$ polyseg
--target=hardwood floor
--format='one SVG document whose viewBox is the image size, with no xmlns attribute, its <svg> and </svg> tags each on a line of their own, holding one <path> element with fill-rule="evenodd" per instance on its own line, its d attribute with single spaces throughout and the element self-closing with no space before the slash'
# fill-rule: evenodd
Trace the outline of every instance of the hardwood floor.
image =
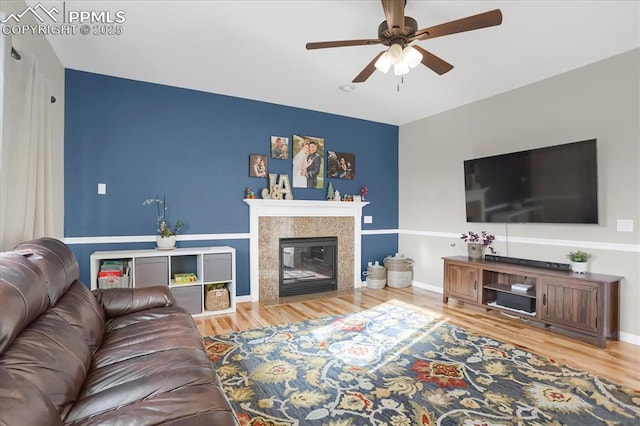
<svg viewBox="0 0 640 426">
<path fill-rule="evenodd" d="M 371 308 L 383 303 L 405 303 L 443 320 L 520 347 L 532 352 L 640 391 L 640 347 L 629 343 L 608 340 L 606 349 L 566 337 L 537 325 L 528 324 L 504 316 L 499 313 L 464 304 L 451 299 L 447 305 L 442 305 L 442 295 L 413 287 L 394 289 L 388 287 L 382 290 L 358 289 L 346 295 L 275 305 L 267 305 L 260 303 L 239 303 L 235 314 L 195 318 L 201 336 L 206 336 L 267 326 L 359 311 Z"/>
</svg>

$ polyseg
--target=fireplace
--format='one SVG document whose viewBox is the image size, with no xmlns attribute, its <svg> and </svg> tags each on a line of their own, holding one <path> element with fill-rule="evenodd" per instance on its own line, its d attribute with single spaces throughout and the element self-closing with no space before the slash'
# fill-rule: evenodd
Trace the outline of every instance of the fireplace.
<svg viewBox="0 0 640 426">
<path fill-rule="evenodd" d="M 315 237 L 311 238 L 279 238 L 279 297 L 306 294 L 311 294 L 337 290 L 337 254 L 338 244 L 337 237 Z"/>
<path fill-rule="evenodd" d="M 279 246 L 281 238 L 318 238 L 339 236 L 336 249 L 339 254 L 335 263 L 337 292 L 348 292 L 361 285 L 361 231 L 362 209 L 369 202 L 341 202 L 318 200 L 279 200 L 245 199 L 250 208 L 250 297 L 252 302 L 262 301 L 269 302 L 277 301 L 280 296 L 279 285 L 280 264 L 279 259 Z"/>
</svg>

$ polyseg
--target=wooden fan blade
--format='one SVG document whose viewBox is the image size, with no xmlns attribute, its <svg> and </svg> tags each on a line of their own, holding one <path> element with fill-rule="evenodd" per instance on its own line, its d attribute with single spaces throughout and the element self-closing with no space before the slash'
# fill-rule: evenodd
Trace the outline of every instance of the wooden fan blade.
<svg viewBox="0 0 640 426">
<path fill-rule="evenodd" d="M 445 23 L 417 31 L 411 40 L 422 40 L 473 30 L 499 25 L 502 23 L 502 14 L 500 9 L 490 11 Z"/>
<path fill-rule="evenodd" d="M 418 51 L 423 55 L 422 64 L 426 66 L 438 74 L 441 75 L 451 70 L 454 66 L 417 45 L 412 45 L 412 47 Z"/>
<path fill-rule="evenodd" d="M 311 42 L 306 44 L 306 48 L 307 50 L 327 48 L 340 47 L 351 46 L 366 45 L 370 45 L 381 44 L 380 40 L 376 39 L 363 39 L 359 40 L 346 40 L 338 41 L 316 42 Z"/>
<path fill-rule="evenodd" d="M 404 31 L 404 9 L 406 0 L 381 0 L 387 23 L 387 26 L 390 32 L 391 31 L 396 35 Z"/>
<path fill-rule="evenodd" d="M 381 55 L 385 53 L 385 51 L 381 51 L 383 52 L 378 53 L 370 63 L 351 81 L 354 83 L 358 83 L 366 81 L 373 73 L 376 69 L 375 64 Z"/>
</svg>

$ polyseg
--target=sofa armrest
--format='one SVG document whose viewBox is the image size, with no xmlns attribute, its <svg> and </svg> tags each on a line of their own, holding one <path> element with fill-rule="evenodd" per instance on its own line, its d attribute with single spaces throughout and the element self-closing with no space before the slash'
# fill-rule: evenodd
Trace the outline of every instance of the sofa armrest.
<svg viewBox="0 0 640 426">
<path fill-rule="evenodd" d="M 153 308 L 171 306 L 176 302 L 168 286 L 151 286 L 153 287 L 99 289 L 92 291 L 105 313 L 107 319 L 116 317 L 131 313 Z"/>
</svg>

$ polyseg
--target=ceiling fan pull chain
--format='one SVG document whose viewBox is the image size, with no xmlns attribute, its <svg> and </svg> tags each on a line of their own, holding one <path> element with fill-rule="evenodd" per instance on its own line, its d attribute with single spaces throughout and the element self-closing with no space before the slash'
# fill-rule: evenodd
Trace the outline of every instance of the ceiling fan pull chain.
<svg viewBox="0 0 640 426">
<path fill-rule="evenodd" d="M 400 85 L 403 84 L 404 84 L 404 76 L 398 76 L 397 79 L 397 92 L 400 92 Z"/>
</svg>

